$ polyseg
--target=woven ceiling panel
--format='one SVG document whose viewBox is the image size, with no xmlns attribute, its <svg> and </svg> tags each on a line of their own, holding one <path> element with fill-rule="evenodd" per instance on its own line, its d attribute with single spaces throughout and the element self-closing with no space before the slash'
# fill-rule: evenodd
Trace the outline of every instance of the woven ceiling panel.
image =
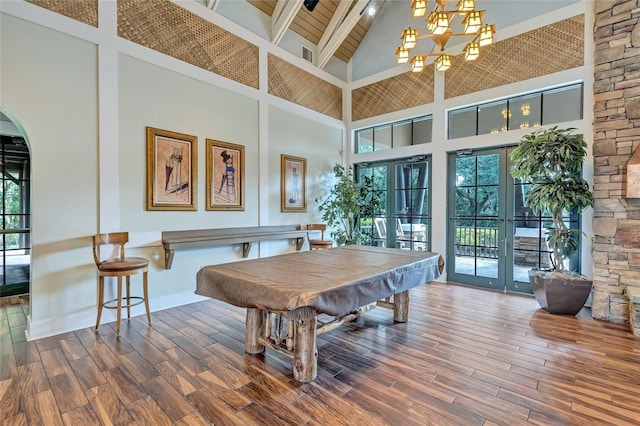
<svg viewBox="0 0 640 426">
<path fill-rule="evenodd" d="M 94 27 L 98 27 L 98 0 L 75 0 L 71 1 L 67 0 L 27 0 L 27 2 L 34 4 L 78 21 Z"/>
<path fill-rule="evenodd" d="M 257 89 L 259 85 L 258 47 L 180 7 L 167 0 L 118 0 L 118 35 L 126 39 L 238 82 Z"/>
<path fill-rule="evenodd" d="M 270 54 L 268 58 L 268 90 L 270 94 L 337 119 L 342 119 L 342 89 L 315 76 L 299 68 L 276 56 Z"/>
<path fill-rule="evenodd" d="M 498 42 L 492 45 L 481 48 L 480 55 L 475 61 L 465 61 L 462 54 L 452 58 L 452 67 L 445 72 L 445 95 L 446 99 L 558 72 L 584 65 L 584 16 L 580 15 Z"/>
<path fill-rule="evenodd" d="M 352 120 L 354 121 L 379 115 L 409 108 L 434 102 L 434 65 L 429 65 L 420 73 L 407 72 L 366 86 L 361 87 L 352 91 Z"/>
</svg>

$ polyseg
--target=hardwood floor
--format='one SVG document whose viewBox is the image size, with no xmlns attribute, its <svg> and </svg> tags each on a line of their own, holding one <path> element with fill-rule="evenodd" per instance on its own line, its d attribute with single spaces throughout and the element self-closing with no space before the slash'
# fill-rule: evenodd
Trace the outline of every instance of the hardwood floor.
<svg viewBox="0 0 640 426">
<path fill-rule="evenodd" d="M 412 290 L 408 324 L 394 324 L 390 310 L 379 308 L 365 314 L 358 321 L 318 337 L 318 379 L 306 385 L 293 380 L 290 360 L 272 350 L 258 356 L 244 354 L 244 310 L 213 300 L 153 313 L 151 328 L 140 316 L 122 324 L 120 339 L 115 336 L 113 323 L 101 326 L 97 333 L 91 328 L 30 342 L 25 341 L 25 304 L 0 305 L 0 425 L 174 424 L 179 425 L 229 424 L 354 425 L 625 425 L 640 424 L 640 341 L 634 339 L 628 326 L 596 321 L 587 317 L 552 316 L 538 308 L 534 298 L 442 283 L 432 283 Z"/>
</svg>

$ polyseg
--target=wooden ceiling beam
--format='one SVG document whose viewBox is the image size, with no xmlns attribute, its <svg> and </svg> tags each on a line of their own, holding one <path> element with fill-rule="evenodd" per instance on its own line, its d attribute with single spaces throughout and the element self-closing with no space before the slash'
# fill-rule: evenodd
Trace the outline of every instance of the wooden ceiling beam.
<svg viewBox="0 0 640 426">
<path fill-rule="evenodd" d="M 357 0 L 355 5 L 344 19 L 331 35 L 321 50 L 319 47 L 319 56 L 318 67 L 323 68 L 348 35 L 351 30 L 355 27 L 359 20 L 364 9 L 370 0 Z"/>
<path fill-rule="evenodd" d="M 341 1 L 338 5 L 325 30 L 317 46 L 318 51 L 321 51 L 326 45 L 328 41 L 348 13 L 351 2 L 347 1 Z"/>
<path fill-rule="evenodd" d="M 272 42 L 277 45 L 296 16 L 304 0 L 278 0 L 277 4 L 271 17 L 271 32 Z"/>
<path fill-rule="evenodd" d="M 215 11 L 216 8 L 219 3 L 219 0 L 207 0 L 207 7 L 212 10 Z"/>
</svg>

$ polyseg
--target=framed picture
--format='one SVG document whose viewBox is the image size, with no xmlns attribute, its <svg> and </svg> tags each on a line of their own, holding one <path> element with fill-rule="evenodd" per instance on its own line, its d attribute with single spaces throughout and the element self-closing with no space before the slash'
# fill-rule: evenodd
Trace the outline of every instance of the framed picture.
<svg viewBox="0 0 640 426">
<path fill-rule="evenodd" d="M 188 210 L 193 211 L 197 210 L 196 196 L 197 160 L 197 137 L 179 133 L 147 127 L 147 210 Z"/>
<path fill-rule="evenodd" d="M 281 155 L 281 211 L 286 212 L 306 212 L 306 159 L 292 156 Z"/>
<path fill-rule="evenodd" d="M 244 210 L 244 146 L 214 140 L 206 139 L 206 186 L 206 210 Z"/>
</svg>

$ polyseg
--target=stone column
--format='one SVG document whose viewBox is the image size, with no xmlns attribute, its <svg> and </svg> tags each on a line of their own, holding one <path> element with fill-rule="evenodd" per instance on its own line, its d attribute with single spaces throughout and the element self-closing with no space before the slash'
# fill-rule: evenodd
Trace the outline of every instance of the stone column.
<svg viewBox="0 0 640 426">
<path fill-rule="evenodd" d="M 594 242 L 593 265 L 594 292 L 592 312 L 594 318 L 627 324 L 629 320 L 629 300 L 626 293 L 627 286 L 640 286 L 640 241 L 634 241 L 640 237 L 640 199 L 626 198 L 626 165 L 635 149 L 640 145 L 640 27 L 638 23 L 640 8 L 637 0 L 600 0 L 594 2 L 595 20 L 594 43 L 595 47 L 594 68 L 594 142 L 593 146 L 594 162 Z"/>
</svg>

